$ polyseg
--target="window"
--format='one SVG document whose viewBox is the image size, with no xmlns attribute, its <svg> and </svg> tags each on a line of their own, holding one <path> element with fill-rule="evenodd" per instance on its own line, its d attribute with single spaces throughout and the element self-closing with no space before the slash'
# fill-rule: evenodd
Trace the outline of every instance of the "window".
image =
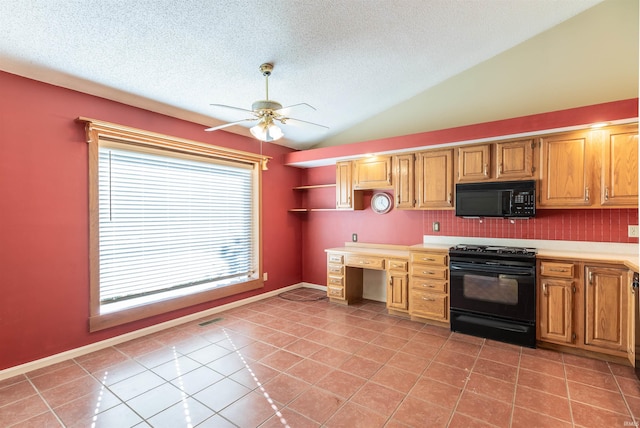
<svg viewBox="0 0 640 428">
<path fill-rule="evenodd" d="M 265 160 L 260 156 L 167 137 L 87 119 L 79 119 L 87 122 L 90 164 L 91 258 L 91 330 L 98 330 L 187 306 L 261 287 L 260 225 L 260 166 Z"/>
</svg>

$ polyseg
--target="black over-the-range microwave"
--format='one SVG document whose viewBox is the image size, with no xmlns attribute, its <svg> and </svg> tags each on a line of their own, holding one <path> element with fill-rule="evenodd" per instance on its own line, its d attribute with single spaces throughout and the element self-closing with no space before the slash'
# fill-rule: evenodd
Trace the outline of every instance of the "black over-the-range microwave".
<svg viewBox="0 0 640 428">
<path fill-rule="evenodd" d="M 456 216 L 469 217 L 484 217 L 527 218 L 535 216 L 535 180 L 527 180 L 525 181 L 493 182 L 475 183 L 464 183 L 456 185 L 456 203 L 455 208 Z"/>
</svg>

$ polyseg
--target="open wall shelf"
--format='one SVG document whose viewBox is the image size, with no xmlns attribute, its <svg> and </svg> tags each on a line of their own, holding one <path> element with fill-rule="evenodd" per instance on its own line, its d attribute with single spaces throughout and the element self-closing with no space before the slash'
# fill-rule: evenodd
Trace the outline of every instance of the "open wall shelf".
<svg viewBox="0 0 640 428">
<path fill-rule="evenodd" d="M 306 185 L 295 187 L 292 189 L 299 191 L 304 191 L 316 189 L 329 188 L 335 188 L 337 184 L 333 183 L 328 184 L 324 184 Z M 336 211 L 336 208 L 293 208 L 288 210 L 291 212 L 307 212 L 328 211 Z"/>
</svg>

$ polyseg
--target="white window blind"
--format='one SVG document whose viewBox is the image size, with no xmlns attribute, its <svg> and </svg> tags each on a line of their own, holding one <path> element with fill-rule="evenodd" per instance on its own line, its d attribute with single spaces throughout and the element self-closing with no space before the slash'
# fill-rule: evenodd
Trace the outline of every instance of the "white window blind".
<svg viewBox="0 0 640 428">
<path fill-rule="evenodd" d="M 163 293 L 180 291 L 185 293 L 229 285 L 256 277 L 258 266 L 254 231 L 255 205 L 253 168 L 248 164 L 215 161 L 193 157 L 175 157 L 157 153 L 141 152 L 102 145 L 99 149 L 99 247 L 100 305 L 105 307 L 113 303 L 143 299 L 164 298 Z"/>
</svg>

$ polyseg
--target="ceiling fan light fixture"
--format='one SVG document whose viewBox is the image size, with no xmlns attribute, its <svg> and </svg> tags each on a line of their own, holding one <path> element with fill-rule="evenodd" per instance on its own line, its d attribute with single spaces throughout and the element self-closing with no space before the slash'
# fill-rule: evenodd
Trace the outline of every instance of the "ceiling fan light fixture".
<svg viewBox="0 0 640 428">
<path fill-rule="evenodd" d="M 271 121 L 267 122 L 262 121 L 250 129 L 251 134 L 256 138 L 261 141 L 268 142 L 276 141 L 284 136 L 284 134 L 280 128 Z"/>
</svg>

